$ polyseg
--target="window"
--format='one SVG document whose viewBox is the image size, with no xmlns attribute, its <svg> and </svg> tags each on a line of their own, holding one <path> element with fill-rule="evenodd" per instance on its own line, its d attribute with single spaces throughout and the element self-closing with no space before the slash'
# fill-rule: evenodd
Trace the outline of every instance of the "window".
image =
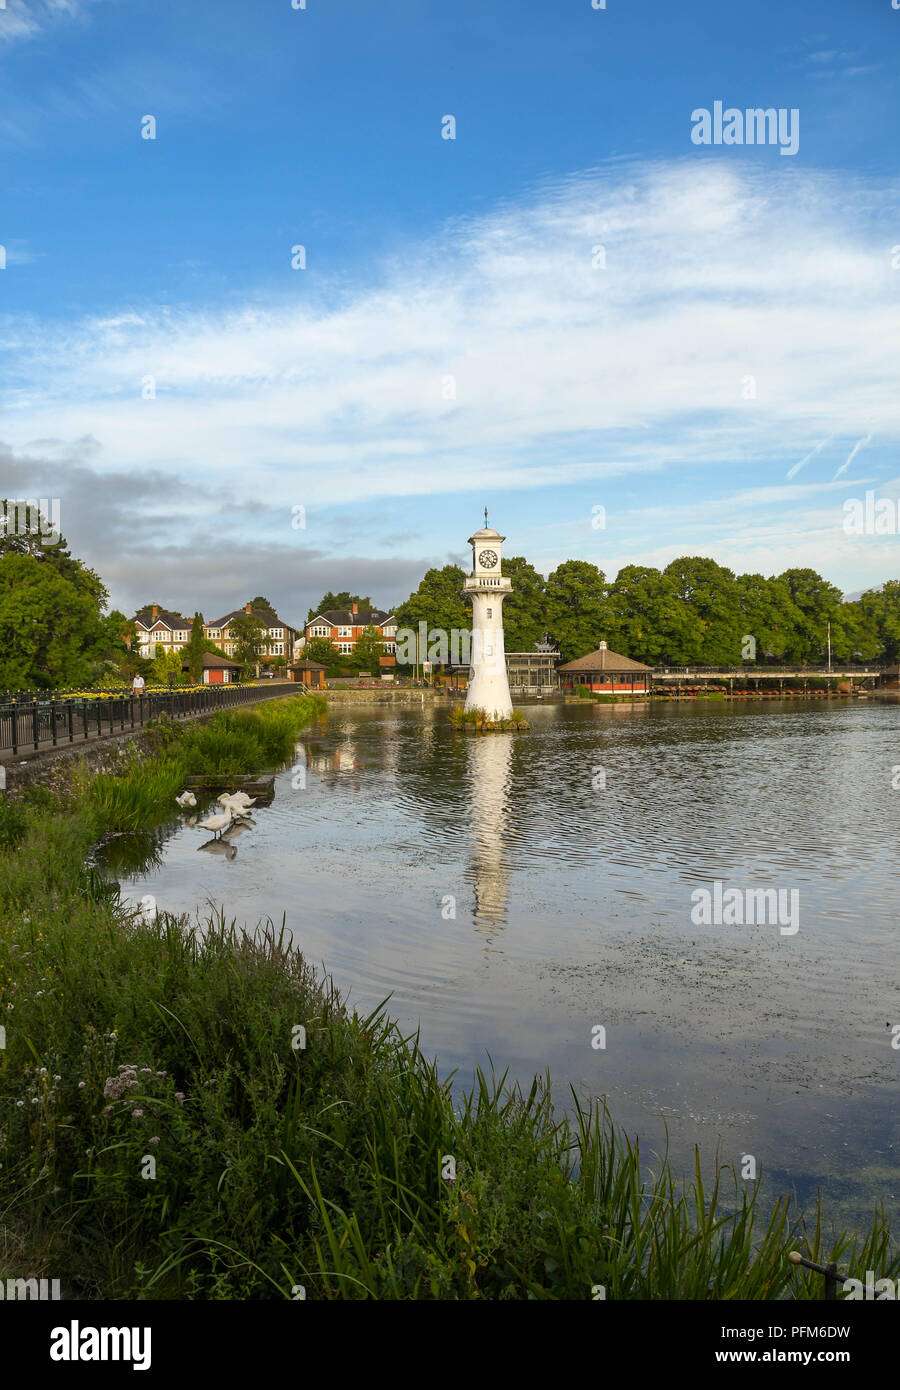
<svg viewBox="0 0 900 1390">
<path fill-rule="evenodd" d="M 339 642 L 337 645 L 337 650 L 343 654 L 351 654 L 353 650 L 353 642 Z"/>
<path fill-rule="evenodd" d="M 312 637 L 329 637 L 331 630 L 329 626 L 320 624 L 310 628 Z"/>
<path fill-rule="evenodd" d="M 270 645 L 270 653 L 276 655 L 283 655 L 283 643 L 275 643 Z"/>
<path fill-rule="evenodd" d="M 486 616 L 488 619 L 492 618 L 492 610 L 491 608 L 487 608 L 486 612 Z"/>
<path fill-rule="evenodd" d="M 352 627 L 348 626 L 340 626 L 338 629 L 338 636 L 342 638 L 347 638 L 352 636 Z"/>
</svg>

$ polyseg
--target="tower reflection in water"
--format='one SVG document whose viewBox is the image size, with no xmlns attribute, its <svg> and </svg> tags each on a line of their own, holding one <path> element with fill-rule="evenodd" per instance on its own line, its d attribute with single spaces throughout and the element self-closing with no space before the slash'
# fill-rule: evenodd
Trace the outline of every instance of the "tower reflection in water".
<svg viewBox="0 0 900 1390">
<path fill-rule="evenodd" d="M 509 872 L 505 838 L 511 809 L 511 768 L 514 734 L 491 733 L 470 735 L 468 765 L 473 835 L 473 847 L 470 871 L 474 886 L 474 927 L 492 943 L 506 924 Z"/>
</svg>

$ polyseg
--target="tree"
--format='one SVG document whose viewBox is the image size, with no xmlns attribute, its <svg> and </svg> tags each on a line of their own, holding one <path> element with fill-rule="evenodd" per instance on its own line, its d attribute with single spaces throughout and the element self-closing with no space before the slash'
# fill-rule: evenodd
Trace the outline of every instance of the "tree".
<svg viewBox="0 0 900 1390">
<path fill-rule="evenodd" d="M 512 581 L 512 591 L 503 604 L 505 647 L 507 651 L 531 651 L 545 635 L 546 623 L 544 608 L 545 596 L 545 582 L 543 577 L 524 557 L 515 556 L 503 559 L 503 574 Z"/>
<path fill-rule="evenodd" d="M 607 642 L 613 650 L 650 665 L 658 665 L 670 660 L 669 651 L 670 635 L 683 622 L 682 605 L 671 577 L 652 567 L 633 565 L 622 567 L 609 593 Z"/>
<path fill-rule="evenodd" d="M 186 679 L 182 668 L 184 656 L 181 650 L 168 649 L 157 643 L 151 663 L 150 678 L 153 683 L 167 687 L 171 684 L 176 686 L 186 684 Z"/>
<path fill-rule="evenodd" d="M 29 518 L 31 527 L 23 532 L 20 528 L 24 518 L 13 499 L 2 499 L 0 503 L 0 561 L 8 556 L 26 556 L 48 566 L 62 578 L 71 583 L 78 592 L 88 595 L 94 601 L 99 612 L 108 602 L 108 592 L 97 574 L 71 555 L 64 537 L 57 533 L 56 543 L 47 544 L 51 534 L 50 522 L 43 513 Z"/>
<path fill-rule="evenodd" d="M 835 639 L 839 647 L 844 645 L 844 633 L 839 621 L 842 598 L 841 591 L 812 569 L 794 568 L 786 571 L 779 577 L 785 584 L 799 613 L 799 620 L 789 643 L 787 654 L 793 660 L 818 662 L 825 654 L 827 643 L 827 629 L 829 621 L 836 624 L 837 630 L 832 632 L 832 650 L 838 655 Z"/>
<path fill-rule="evenodd" d="M 463 598 L 464 571 L 457 565 L 447 565 L 440 569 L 434 568 L 428 570 L 416 591 L 394 611 L 399 628 L 409 628 L 417 631 L 420 622 L 425 622 L 428 630 L 437 629 L 448 634 L 454 630 L 471 632 L 471 605 Z"/>
<path fill-rule="evenodd" d="M 605 575 L 594 565 L 586 561 L 570 560 L 560 565 L 548 578 L 546 588 L 546 614 L 548 635 L 554 640 L 560 651 L 564 662 L 594 651 L 603 639 L 609 616 Z"/>
<path fill-rule="evenodd" d="M 341 656 L 329 639 L 321 637 L 313 637 L 308 640 L 303 650 L 303 659 L 315 661 L 330 667 L 340 664 Z"/>
<path fill-rule="evenodd" d="M 378 631 L 374 626 L 369 625 L 364 627 L 356 642 L 353 654 L 355 668 L 369 670 L 377 674 L 379 667 L 380 658 L 384 653 L 384 642 Z"/>
<path fill-rule="evenodd" d="M 233 660 L 243 667 L 255 666 L 261 660 L 267 641 L 267 628 L 257 614 L 242 612 L 234 616 L 229 624 L 230 636 L 233 643 Z"/>
<path fill-rule="evenodd" d="M 371 599 L 367 596 L 351 595 L 348 590 L 335 594 L 329 590 L 323 597 L 318 606 L 309 610 L 306 621 L 308 623 L 315 617 L 324 612 L 334 610 L 352 610 L 352 604 L 356 602 L 360 613 L 372 612 L 373 606 Z"/>
<path fill-rule="evenodd" d="M 669 658 L 674 664 L 736 665 L 740 662 L 742 621 L 733 572 L 706 557 L 682 557 L 673 561 L 663 572 L 671 580 L 677 601 L 670 641 L 673 648 Z"/>
<path fill-rule="evenodd" d="M 109 635 L 102 618 L 97 585 L 64 577 L 60 566 L 44 557 L 7 549 L 0 559 L 0 687 L 9 690 L 70 687 L 88 682 L 94 662 L 101 657 Z M 106 593 L 98 580 L 99 592 Z"/>
<path fill-rule="evenodd" d="M 790 589 L 783 579 L 773 577 L 767 578 L 760 574 L 738 575 L 734 583 L 738 606 L 742 618 L 741 647 L 741 661 L 754 660 L 760 663 L 784 660 L 802 617 L 792 599 Z M 748 636 L 752 638 L 755 645 L 755 656 L 744 658 L 743 654 Z"/>
<path fill-rule="evenodd" d="M 854 605 L 845 605 L 857 609 L 862 629 L 861 640 L 861 654 L 867 658 L 877 654 L 890 664 L 900 662 L 900 580 L 888 580 L 878 589 L 866 591 Z M 870 650 L 873 640 L 877 644 L 875 653 Z"/>
<path fill-rule="evenodd" d="M 195 612 L 192 622 L 190 637 L 185 655 L 189 665 L 189 673 L 192 684 L 197 685 L 202 682 L 203 672 L 204 639 L 202 614 Z"/>
</svg>

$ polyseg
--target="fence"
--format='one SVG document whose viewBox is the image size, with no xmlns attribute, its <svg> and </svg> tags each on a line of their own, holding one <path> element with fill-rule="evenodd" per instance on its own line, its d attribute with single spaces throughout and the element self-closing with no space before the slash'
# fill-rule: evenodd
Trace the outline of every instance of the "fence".
<svg viewBox="0 0 900 1390">
<path fill-rule="evenodd" d="M 0 753 L 8 751 L 14 755 L 26 749 L 63 745 L 137 728 L 162 715 L 176 719 L 296 693 L 296 688 L 257 686 L 221 685 L 194 691 L 154 691 L 138 696 L 128 693 L 106 695 L 102 698 L 45 695 L 31 698 L 18 696 L 0 703 Z"/>
</svg>

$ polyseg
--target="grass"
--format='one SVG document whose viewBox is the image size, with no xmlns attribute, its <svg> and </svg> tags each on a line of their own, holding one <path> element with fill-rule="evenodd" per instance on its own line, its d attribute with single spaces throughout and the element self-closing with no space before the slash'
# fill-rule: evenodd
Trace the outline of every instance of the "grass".
<svg viewBox="0 0 900 1390">
<path fill-rule="evenodd" d="M 461 704 L 455 704 L 449 711 L 450 722 L 455 728 L 505 730 L 528 729 L 528 723 L 522 711 L 513 709 L 509 718 L 497 718 L 496 714 L 479 707 L 467 708 Z"/>
<path fill-rule="evenodd" d="M 300 1284 L 310 1299 L 591 1299 L 597 1284 L 619 1299 L 822 1297 L 822 1278 L 789 1265 L 785 1253 L 795 1247 L 821 1263 L 835 1258 L 848 1273 L 897 1277 L 900 1265 L 881 1212 L 861 1234 L 829 1233 L 823 1212 L 815 1212 L 808 1230 L 787 1197 L 764 1206 L 757 1186 L 716 1165 L 709 1188 L 700 1167 L 683 1183 L 664 1157 L 646 1159 L 600 1105 L 573 1104 L 567 1117 L 554 1111 L 548 1084 L 537 1080 L 524 1093 L 482 1073 L 463 1098 L 381 1009 L 365 1018 L 350 1010 L 271 922 L 251 938 L 218 911 L 201 926 L 164 915 L 148 923 L 125 911 L 115 888 L 87 867 L 99 828 L 155 814 L 150 788 L 163 795 L 195 753 L 196 730 L 161 729 L 158 739 L 168 750 L 117 778 L 134 793 L 76 784 L 64 805 L 42 793 L 4 808 L 0 820 L 0 1019 L 7 1032 L 0 1063 L 0 1278 L 40 1272 L 87 1296 L 126 1299 L 289 1299 Z M 301 714 L 275 719 L 269 703 L 255 745 L 274 755 Z M 228 723 L 215 747 L 200 739 L 203 758 L 236 753 Z"/>
<path fill-rule="evenodd" d="M 162 718 L 146 725 L 148 745 L 157 755 L 145 760 L 136 754 L 126 761 L 121 773 L 99 775 L 84 780 L 86 798 L 93 811 L 98 833 L 137 830 L 173 813 L 174 799 L 190 774 L 236 775 L 257 772 L 282 765 L 291 757 L 297 734 L 311 718 L 325 710 L 326 702 L 320 697 L 298 695 L 270 701 L 254 708 L 217 712 L 206 724 L 183 724 Z"/>
</svg>

